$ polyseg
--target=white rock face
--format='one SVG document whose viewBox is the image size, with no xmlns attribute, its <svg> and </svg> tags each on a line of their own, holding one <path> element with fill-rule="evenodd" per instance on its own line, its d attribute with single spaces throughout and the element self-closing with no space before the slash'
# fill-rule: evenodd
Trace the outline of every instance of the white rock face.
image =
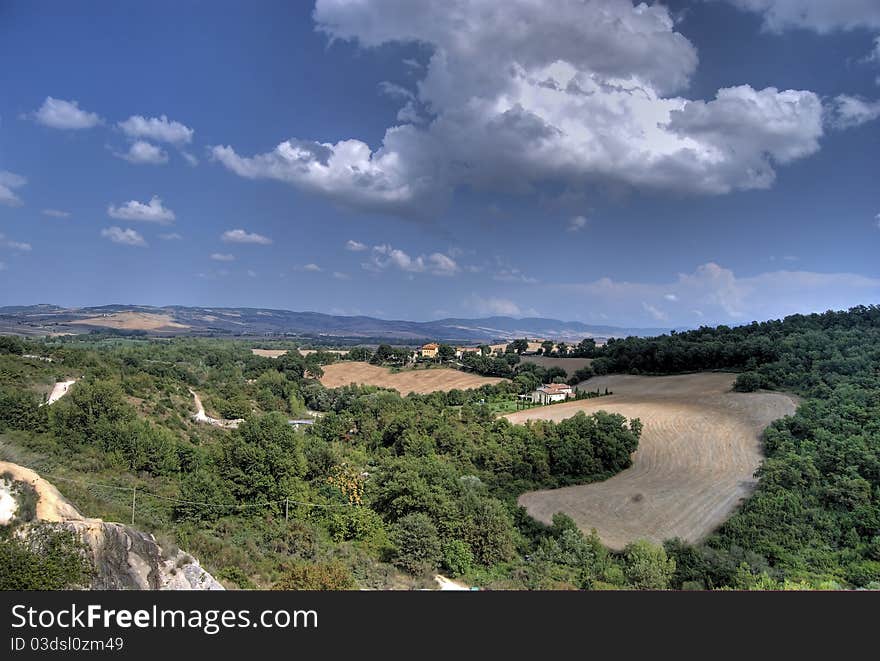
<svg viewBox="0 0 880 661">
<path fill-rule="evenodd" d="M 204 570 L 193 556 L 181 550 L 169 554 L 160 547 L 153 535 L 136 530 L 127 525 L 83 517 L 55 488 L 30 469 L 6 462 L 0 462 L 0 476 L 0 525 L 9 525 L 17 521 L 19 506 L 15 482 L 30 484 L 38 496 L 35 521 L 47 522 L 72 532 L 83 542 L 94 569 L 89 588 L 99 590 L 224 590 L 223 586 Z M 19 521 L 20 534 L 26 535 L 33 522 Z"/>
<path fill-rule="evenodd" d="M 13 520 L 18 509 L 18 504 L 12 492 L 12 484 L 8 479 L 0 479 L 0 525 L 9 525 Z"/>
</svg>

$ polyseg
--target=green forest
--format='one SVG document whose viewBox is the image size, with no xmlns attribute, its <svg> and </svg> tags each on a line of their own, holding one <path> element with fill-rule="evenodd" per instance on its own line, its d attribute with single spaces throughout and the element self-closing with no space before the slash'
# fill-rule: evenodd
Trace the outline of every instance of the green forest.
<svg viewBox="0 0 880 661">
<path fill-rule="evenodd" d="M 317 379 L 335 354 L 319 352 L 304 357 L 294 351 L 275 359 L 253 355 L 247 340 L 128 337 L 107 332 L 36 340 L 0 337 L 0 458 L 34 468 L 55 484 L 85 515 L 124 521 L 131 515 L 125 493 L 109 486 L 139 488 L 135 526 L 195 555 L 213 575 L 231 588 L 328 589 L 429 587 L 436 572 L 488 589 L 811 589 L 880 587 L 880 307 L 863 307 L 734 327 L 704 328 L 652 338 L 632 338 L 574 345 L 569 355 L 591 356 L 594 373 L 670 374 L 708 370 L 737 371 L 735 390 L 779 389 L 802 398 L 796 414 L 773 423 L 764 433 L 764 459 L 756 491 L 716 532 L 698 546 L 670 539 L 661 546 L 639 541 L 613 552 L 561 514 L 548 527 L 529 518 L 515 500 L 524 491 L 603 480 L 628 467 L 640 440 L 641 422 L 610 413 L 580 414 L 561 422 L 515 425 L 495 416 L 485 402 L 500 392 L 519 392 L 548 377 L 547 368 L 518 370 L 518 356 L 468 356 L 466 368 L 485 373 L 507 369 L 516 383 L 406 397 L 373 387 L 325 388 Z M 28 565 L 27 576 L 37 576 L 7 530 L 0 539 L 0 575 Z M 199 394 L 209 416 L 245 419 L 236 430 L 222 429 L 194 421 L 193 390 Z M 51 406 L 39 406 L 52 382 L 78 378 L 70 393 Z M 316 415 L 314 425 L 293 426 L 287 420 Z M 294 349 L 295 342 L 260 342 L 259 346 Z M 361 360 L 375 355 L 362 348 Z"/>
</svg>

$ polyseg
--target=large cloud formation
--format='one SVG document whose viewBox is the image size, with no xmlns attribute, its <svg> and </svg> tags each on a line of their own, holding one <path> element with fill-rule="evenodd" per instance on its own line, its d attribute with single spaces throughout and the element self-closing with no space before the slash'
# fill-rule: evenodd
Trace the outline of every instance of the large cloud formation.
<svg viewBox="0 0 880 661">
<path fill-rule="evenodd" d="M 392 43 L 428 45 L 432 53 L 412 96 L 396 95 L 406 104 L 376 150 L 357 138 L 329 144 L 290 138 L 270 152 L 252 156 L 240 155 L 232 146 L 214 146 L 212 157 L 242 177 L 279 179 L 352 208 L 410 216 L 431 213 L 459 186 L 526 191 L 546 181 L 562 189 L 581 190 L 594 184 L 701 194 L 716 194 L 772 186 L 777 167 L 817 152 L 823 132 L 823 104 L 815 93 L 801 90 L 755 89 L 745 85 L 719 90 L 714 100 L 691 100 L 682 96 L 699 61 L 694 46 L 678 31 L 668 10 L 660 5 L 633 4 L 630 0 L 557 0 L 553 2 L 456 0 L 441 3 L 411 0 L 318 0 L 314 13 L 318 28 L 332 39 L 352 40 L 367 48 Z"/>
</svg>

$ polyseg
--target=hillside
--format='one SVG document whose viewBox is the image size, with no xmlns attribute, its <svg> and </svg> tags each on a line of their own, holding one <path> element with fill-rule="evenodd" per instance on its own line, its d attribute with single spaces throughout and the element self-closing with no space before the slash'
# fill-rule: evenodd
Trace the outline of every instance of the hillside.
<svg viewBox="0 0 880 661">
<path fill-rule="evenodd" d="M 379 319 L 365 316 L 339 316 L 314 312 L 297 312 L 285 310 L 252 308 L 204 308 L 175 306 L 161 307 L 126 305 L 113 305 L 83 308 L 66 308 L 50 305 L 0 307 L 0 334 L 38 336 L 106 330 L 140 332 L 160 336 L 300 336 L 318 339 L 359 341 L 389 339 L 418 342 L 431 339 L 452 342 L 488 342 L 529 336 L 561 340 L 657 335 L 670 330 L 662 328 L 625 328 L 539 318 L 492 317 L 479 319 L 446 319 L 424 322 Z"/>
</svg>

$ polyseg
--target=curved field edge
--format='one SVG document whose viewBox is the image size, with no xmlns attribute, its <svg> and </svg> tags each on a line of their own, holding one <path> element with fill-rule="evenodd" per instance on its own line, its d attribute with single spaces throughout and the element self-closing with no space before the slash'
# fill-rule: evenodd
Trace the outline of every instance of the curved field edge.
<svg viewBox="0 0 880 661">
<path fill-rule="evenodd" d="M 614 550 L 640 538 L 658 543 L 676 537 L 692 543 L 700 541 L 725 521 L 757 485 L 754 475 L 762 460 L 761 437 L 764 429 L 775 420 L 794 413 L 798 400 L 791 395 L 775 392 L 735 393 L 730 390 L 736 375 L 721 373 L 703 373 L 660 377 L 614 375 L 590 379 L 589 388 L 607 388 L 615 394 L 596 400 L 582 400 L 505 415 L 514 424 L 536 419 L 560 421 L 582 411 L 588 414 L 601 410 L 641 419 L 644 426 L 639 446 L 631 467 L 605 481 L 521 494 L 518 501 L 532 517 L 549 524 L 557 511 L 569 515 L 583 531 L 596 530 L 603 543 Z"/>
</svg>

